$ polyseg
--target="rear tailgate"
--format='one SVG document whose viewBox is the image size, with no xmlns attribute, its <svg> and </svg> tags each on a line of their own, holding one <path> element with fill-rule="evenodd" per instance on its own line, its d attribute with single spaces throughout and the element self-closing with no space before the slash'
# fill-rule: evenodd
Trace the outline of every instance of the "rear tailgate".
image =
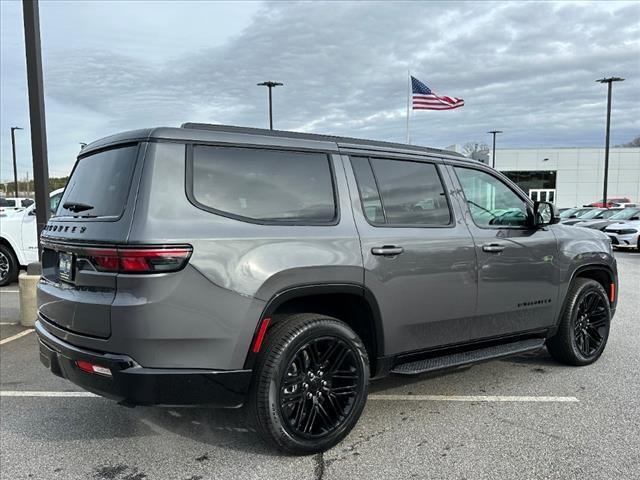
<svg viewBox="0 0 640 480">
<path fill-rule="evenodd" d="M 38 290 L 39 315 L 46 321 L 68 332 L 99 338 L 108 338 L 111 333 L 110 310 L 115 297 L 117 273 L 98 271 L 88 258 L 87 252 L 113 245 L 126 243 L 130 230 L 142 161 L 146 144 L 135 143 L 122 145 L 81 156 L 75 166 L 56 213 L 45 227 L 42 234 L 43 254 L 42 259 L 43 275 Z"/>
</svg>

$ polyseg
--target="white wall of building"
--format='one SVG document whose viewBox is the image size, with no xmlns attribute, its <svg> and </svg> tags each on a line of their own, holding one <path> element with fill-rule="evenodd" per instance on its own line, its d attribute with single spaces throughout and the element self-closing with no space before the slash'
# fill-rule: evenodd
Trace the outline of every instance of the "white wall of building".
<svg viewBox="0 0 640 480">
<path fill-rule="evenodd" d="M 496 149 L 496 168 L 501 171 L 529 171 L 534 170 L 557 171 L 556 184 L 556 204 L 560 207 L 580 206 L 594 202 L 602 198 L 604 170 L 604 148 L 531 148 L 527 149 Z M 627 197 L 633 202 L 640 202 L 640 148 L 610 148 L 609 161 L 608 197 Z"/>
</svg>

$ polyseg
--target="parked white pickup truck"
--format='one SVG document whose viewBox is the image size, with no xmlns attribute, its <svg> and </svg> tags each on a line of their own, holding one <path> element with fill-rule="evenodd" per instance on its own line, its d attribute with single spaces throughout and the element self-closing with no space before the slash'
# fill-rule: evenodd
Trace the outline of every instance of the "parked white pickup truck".
<svg viewBox="0 0 640 480">
<path fill-rule="evenodd" d="M 22 210 L 8 215 L 0 215 L 0 286 L 4 286 L 16 280 L 20 269 L 25 267 L 30 263 L 38 260 L 38 244 L 36 230 L 35 203 Z M 64 189 L 59 189 L 50 193 L 50 208 L 53 214 L 57 209 Z"/>
</svg>

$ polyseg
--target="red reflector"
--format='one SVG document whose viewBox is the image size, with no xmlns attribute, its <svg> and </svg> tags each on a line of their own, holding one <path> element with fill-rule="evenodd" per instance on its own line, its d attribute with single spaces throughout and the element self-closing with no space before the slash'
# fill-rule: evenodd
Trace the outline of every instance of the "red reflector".
<svg viewBox="0 0 640 480">
<path fill-rule="evenodd" d="M 257 353 L 259 352 L 266 333 L 267 328 L 272 318 L 264 318 L 261 324 L 253 346 L 253 353 Z"/>
<path fill-rule="evenodd" d="M 614 283 L 611 283 L 610 286 L 610 301 L 611 303 L 615 302 L 616 294 L 616 288 Z"/>
<path fill-rule="evenodd" d="M 79 369 L 87 373 L 94 374 L 99 374 L 103 375 L 112 376 L 110 369 L 97 365 L 91 363 L 87 361 L 82 360 L 78 360 L 75 362 Z"/>
</svg>

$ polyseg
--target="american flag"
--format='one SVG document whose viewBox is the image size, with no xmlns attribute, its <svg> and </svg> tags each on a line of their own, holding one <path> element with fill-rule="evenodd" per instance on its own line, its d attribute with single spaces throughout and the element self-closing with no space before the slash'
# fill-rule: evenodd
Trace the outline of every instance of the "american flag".
<svg viewBox="0 0 640 480">
<path fill-rule="evenodd" d="M 458 108 L 464 106 L 464 100 L 456 97 L 440 96 L 433 93 L 425 84 L 412 76 L 411 77 L 413 106 L 413 110 L 445 110 Z"/>
</svg>

